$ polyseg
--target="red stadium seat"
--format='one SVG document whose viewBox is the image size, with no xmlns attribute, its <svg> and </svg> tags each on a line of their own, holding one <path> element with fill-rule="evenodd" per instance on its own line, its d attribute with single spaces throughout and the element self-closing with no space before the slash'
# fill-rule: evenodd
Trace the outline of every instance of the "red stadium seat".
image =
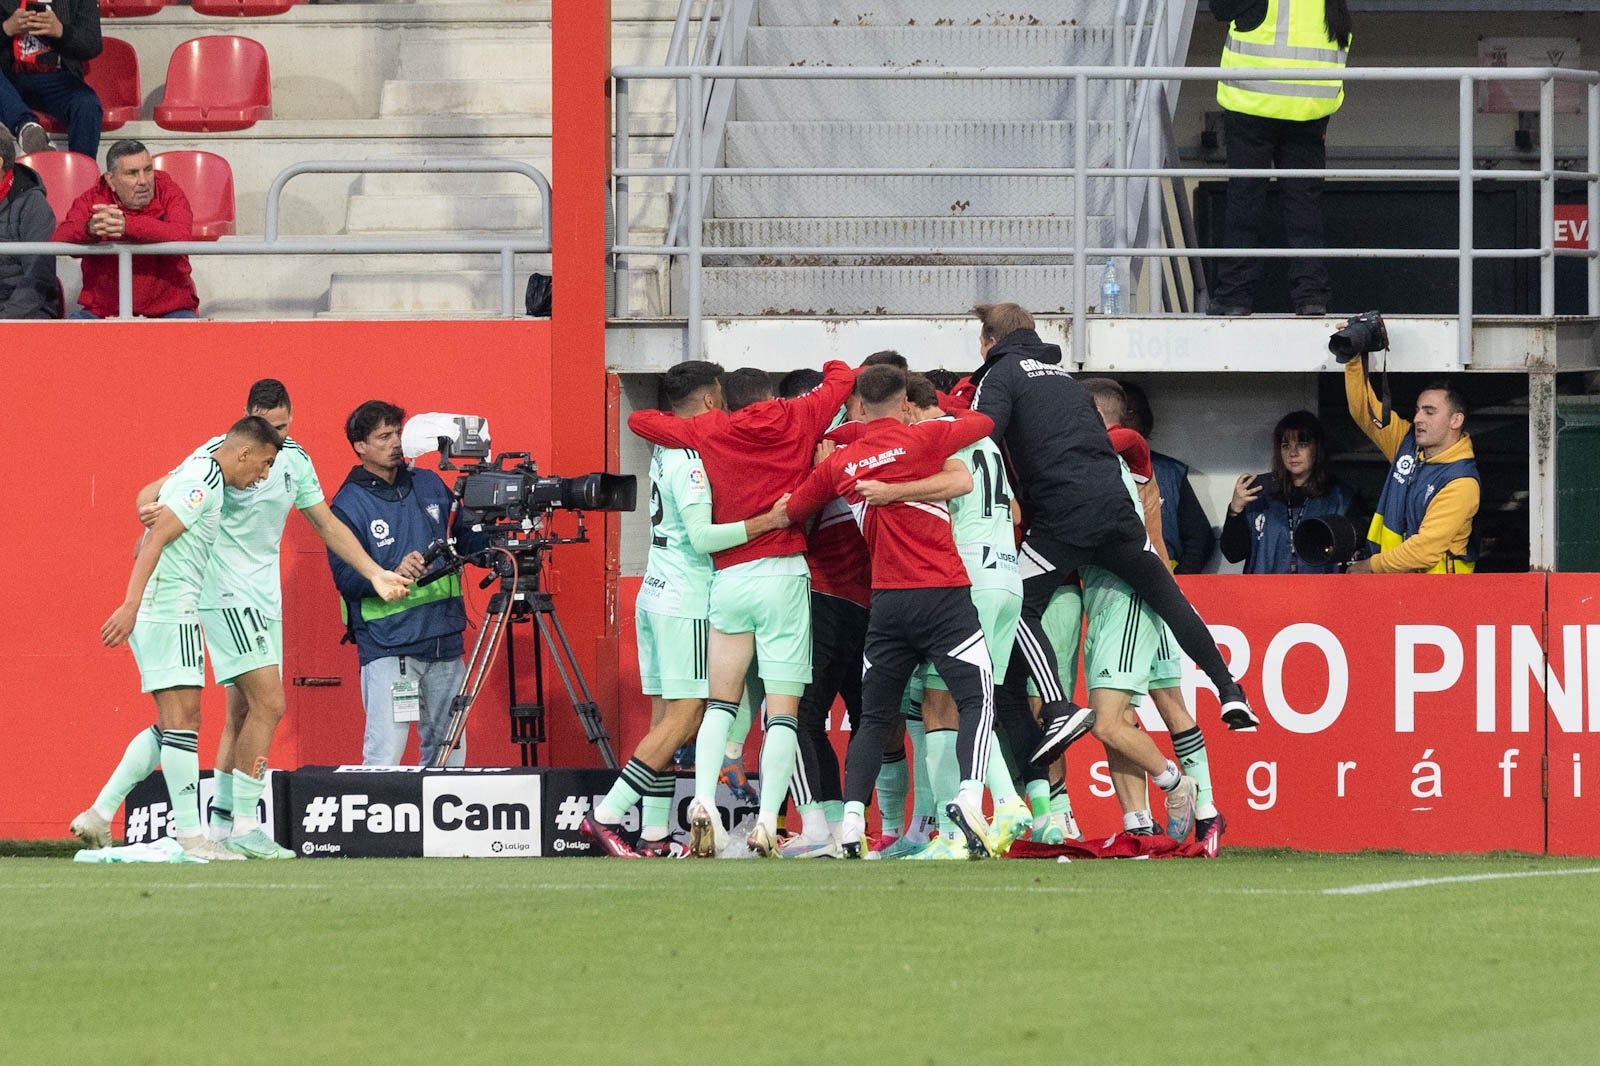
<svg viewBox="0 0 1600 1066">
<path fill-rule="evenodd" d="M 154 108 L 154 118 L 158 126 L 170 130 L 196 132 L 240 131 L 271 117 L 271 80 L 266 48 L 252 39 L 229 35 L 199 37 L 178 45 L 169 62 L 164 100 Z"/>
<path fill-rule="evenodd" d="M 168 5 L 171 0 L 100 0 L 99 9 L 101 18 L 122 18 L 152 15 Z"/>
<path fill-rule="evenodd" d="M 117 130 L 127 122 L 138 120 L 142 101 L 137 55 L 132 45 L 122 40 L 104 37 L 102 54 L 84 64 L 85 80 L 98 96 L 103 110 L 102 131 Z M 35 110 L 42 127 L 51 132 L 65 132 L 65 124 L 54 116 Z"/>
<path fill-rule="evenodd" d="M 17 161 L 35 170 L 44 184 L 47 200 L 59 223 L 64 218 L 74 200 L 97 183 L 102 174 L 95 160 L 82 154 L 68 151 L 44 151 L 18 157 Z"/>
<path fill-rule="evenodd" d="M 192 8 L 196 13 L 213 16 L 269 16 L 284 13 L 294 6 L 304 3 L 306 0 L 192 0 Z"/>
<path fill-rule="evenodd" d="M 151 158 L 154 168 L 171 176 L 187 196 L 194 215 L 192 232 L 195 240 L 212 240 L 235 233 L 235 194 L 231 167 L 225 158 L 207 151 L 175 150 L 156 154 Z"/>
</svg>

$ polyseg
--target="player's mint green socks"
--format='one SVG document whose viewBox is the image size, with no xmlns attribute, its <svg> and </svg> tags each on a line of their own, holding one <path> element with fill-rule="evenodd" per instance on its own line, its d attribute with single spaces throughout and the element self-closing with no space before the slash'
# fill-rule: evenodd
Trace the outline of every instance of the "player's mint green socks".
<svg viewBox="0 0 1600 1066">
<path fill-rule="evenodd" d="M 1003 804 L 1018 800 L 1018 796 L 1012 776 L 1001 747 L 995 735 L 991 732 L 985 783 L 997 808 Z"/>
<path fill-rule="evenodd" d="M 626 814 L 654 786 L 656 773 L 635 756 L 622 769 L 617 780 L 607 794 L 595 808 L 595 816 L 598 821 L 613 826 L 621 823 Z"/>
<path fill-rule="evenodd" d="M 913 815 L 921 817 L 932 817 L 935 813 L 932 794 L 926 783 L 921 787 L 917 787 L 913 781 L 909 783 L 913 796 Z M 923 760 L 926 744 L 926 733 L 923 720 L 918 717 L 906 721 L 906 732 L 911 741 L 914 759 Z M 908 761 L 908 777 L 914 777 L 911 766 Z"/>
<path fill-rule="evenodd" d="M 782 810 L 794 772 L 798 747 L 797 720 L 793 715 L 769 715 L 765 723 L 765 737 L 760 754 L 760 791 L 758 823 L 775 833 L 778 813 Z"/>
<path fill-rule="evenodd" d="M 1034 779 L 1026 782 L 1026 792 L 1031 814 L 1036 819 L 1045 817 L 1051 813 L 1050 801 L 1051 797 L 1051 788 L 1049 782 L 1043 779 Z"/>
<path fill-rule="evenodd" d="M 724 700 L 710 700 L 696 738 L 695 749 L 695 784 L 694 795 L 708 804 L 714 803 L 719 776 L 729 735 L 740 706 Z"/>
<path fill-rule="evenodd" d="M 201 833 L 198 800 L 199 767 L 197 749 L 198 736 L 196 730 L 163 730 L 161 739 L 160 760 L 173 813 L 174 826 L 178 837 L 194 837 Z"/>
<path fill-rule="evenodd" d="M 122 758 L 94 803 L 92 808 L 108 822 L 113 820 L 123 801 L 136 784 L 150 775 L 161 762 L 162 731 L 155 725 L 139 732 L 129 743 Z"/>
<path fill-rule="evenodd" d="M 224 779 L 229 779 L 232 830 L 233 834 L 241 836 L 259 827 L 258 804 L 265 785 L 265 776 L 259 777 L 236 768 L 230 775 L 219 775 Z M 218 780 L 219 794 L 224 781 Z"/>
<path fill-rule="evenodd" d="M 1205 741 L 1200 730 L 1197 726 L 1189 730 L 1172 735 L 1171 739 L 1175 755 L 1185 774 L 1194 779 L 1197 785 L 1196 810 L 1199 817 L 1215 817 L 1213 790 Z"/>
<path fill-rule="evenodd" d="M 670 835 L 669 818 L 676 785 L 676 776 L 669 770 L 655 771 L 651 787 L 645 794 L 642 801 L 643 825 L 641 838 L 645 840 L 665 840 Z"/>
<path fill-rule="evenodd" d="M 875 783 L 882 822 L 882 830 L 884 834 L 898 837 L 904 833 L 904 816 L 909 777 L 906 753 L 902 751 L 886 754 Z"/>
<path fill-rule="evenodd" d="M 749 680 L 747 677 L 746 693 L 739 702 L 725 742 L 725 756 L 730 759 L 741 758 L 743 747 L 752 725 L 754 716 L 752 708 L 752 699 Z"/>
<path fill-rule="evenodd" d="M 232 835 L 234 828 L 234 788 L 233 771 L 224 772 L 219 769 L 214 775 L 215 791 L 209 818 L 209 827 L 212 837 L 220 840 Z"/>
<path fill-rule="evenodd" d="M 961 785 L 959 768 L 956 756 L 957 731 L 949 729 L 934 729 L 926 732 L 928 779 L 937 814 L 940 836 L 960 840 L 956 827 L 945 812 L 946 805 L 955 799 Z"/>
<path fill-rule="evenodd" d="M 1050 785 L 1049 814 L 1062 814 L 1070 817 L 1072 813 L 1072 805 L 1064 781 Z"/>
</svg>

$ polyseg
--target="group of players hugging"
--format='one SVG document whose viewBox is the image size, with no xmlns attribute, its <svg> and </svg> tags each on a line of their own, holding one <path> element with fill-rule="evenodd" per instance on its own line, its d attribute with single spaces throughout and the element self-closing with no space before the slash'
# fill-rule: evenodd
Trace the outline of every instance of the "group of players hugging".
<svg viewBox="0 0 1600 1066">
<path fill-rule="evenodd" d="M 1121 426 L 1124 400 L 1114 381 L 1073 379 L 1057 346 L 1040 340 L 1030 314 L 1014 303 L 977 306 L 983 363 L 971 376 L 909 374 L 902 356 L 881 351 L 855 369 L 836 361 L 785 376 L 775 397 L 767 373 L 689 360 L 666 372 L 663 410 L 634 412 L 629 429 L 651 444 L 651 547 L 636 610 L 642 688 L 652 699 L 652 726 L 582 829 L 607 854 L 628 857 L 681 855 L 668 826 L 676 749 L 694 741 L 695 789 L 689 808 L 689 854 L 708 858 L 725 852 L 728 834 L 714 800 L 718 782 L 749 788 L 728 741 L 742 708 L 764 707 L 758 812 L 746 846 L 764 857 L 965 859 L 1003 856 L 1024 835 L 1047 845 L 1080 838 L 1063 783 L 1065 749 L 1086 734 L 1102 742 L 1129 835 L 1160 832 L 1148 809 L 1147 780 L 1164 793 L 1165 834 L 1215 855 L 1226 823 L 1213 802 L 1204 740 L 1178 689 L 1179 646 L 1214 683 L 1228 729 L 1253 729 L 1258 723 L 1204 624 L 1180 591 L 1161 552 L 1158 503 L 1145 439 Z M 1167 759 L 1139 725 L 1133 706 L 1148 695 L 1169 731 L 1176 761 Z M 832 705 L 841 696 L 852 723 L 843 777 L 825 731 Z M 1084 614 L 1085 706 L 1071 702 Z M 801 831 L 780 839 L 777 818 L 792 792 Z M 920 767 L 908 826 L 906 734 Z M 877 790 L 882 832 L 869 838 L 865 810 Z M 637 836 L 622 825 L 641 800 L 644 816 Z"/>
</svg>

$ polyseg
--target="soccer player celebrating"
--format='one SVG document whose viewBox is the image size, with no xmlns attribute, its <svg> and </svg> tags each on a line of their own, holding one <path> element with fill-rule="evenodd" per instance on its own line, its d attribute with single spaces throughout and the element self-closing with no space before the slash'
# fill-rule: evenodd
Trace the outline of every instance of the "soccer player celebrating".
<svg viewBox="0 0 1600 1066">
<path fill-rule="evenodd" d="M 971 583 L 971 593 L 990 654 L 994 685 L 1004 683 L 1021 614 L 1021 579 L 1017 567 L 1012 504 L 1001 452 L 987 437 L 960 450 L 950 461 L 960 465 L 961 478 L 972 490 L 948 500 L 952 534 Z M 939 804 L 954 797 L 957 771 L 954 745 L 959 725 L 957 708 L 934 664 L 926 673 L 922 712 L 928 748 L 929 782 Z M 995 854 L 1002 854 L 1031 824 L 1030 812 L 1020 798 L 993 733 L 985 779 L 995 804 L 993 828 Z M 946 473 L 923 481 L 891 483 L 870 479 L 859 481 L 856 489 L 869 504 L 879 506 L 902 501 L 939 499 Z M 907 399 L 915 422 L 946 417 L 933 384 L 920 374 L 907 377 Z M 916 856 L 929 859 L 965 858 L 952 836 L 953 823 L 946 821 L 938 838 Z"/>
<path fill-rule="evenodd" d="M 1214 857 L 1226 822 L 1215 807 L 1204 738 L 1178 688 L 1181 668 L 1175 644 L 1166 626 L 1119 581 L 1095 567 L 1085 570 L 1085 601 L 1092 615 L 1088 641 L 1103 644 L 1108 636 L 1121 651 L 1117 661 L 1124 664 L 1126 691 L 1136 697 L 1146 691 L 1169 732 L 1179 767 L 1196 785 L 1194 798 L 1188 798 L 1185 786 L 1167 791 L 1167 834 L 1178 840 L 1184 839 L 1192 823 L 1197 841 Z M 1120 384 L 1108 378 L 1094 378 L 1083 381 L 1107 427 L 1112 444 L 1137 489 L 1136 502 L 1142 511 L 1154 551 L 1165 559 L 1161 530 L 1159 493 L 1146 493 L 1156 482 L 1148 443 L 1141 434 L 1122 425 L 1126 411 L 1126 398 Z M 1144 771 L 1122 754 L 1107 751 L 1113 783 L 1124 812 L 1124 828 L 1132 833 L 1154 830 L 1147 805 Z M 1099 630 L 1094 615 L 1108 611 L 1114 619 L 1108 630 Z M 1104 665 L 1088 674 L 1092 686 L 1102 671 L 1115 669 Z"/>
<path fill-rule="evenodd" d="M 913 482 L 938 473 L 952 454 L 987 435 L 993 425 L 987 417 L 968 413 L 954 420 L 932 420 L 911 425 L 905 372 L 886 365 L 863 369 L 856 383 L 868 422 L 859 439 L 834 451 L 816 468 L 788 502 L 789 517 L 798 523 L 818 511 L 833 497 L 842 496 L 850 505 L 871 552 L 873 588 L 862 685 L 862 718 L 847 751 L 844 818 L 839 841 L 846 857 L 862 858 L 866 807 L 881 765 L 886 736 L 895 722 L 911 672 L 923 661 L 933 661 L 955 698 L 959 716 L 957 756 L 962 781 L 946 810 L 966 839 L 972 857 L 991 855 L 997 849 L 982 812 L 982 791 L 992 736 L 993 700 L 990 657 L 970 593 L 970 582 L 952 536 L 949 509 L 942 503 L 912 501 L 869 507 L 859 490 L 859 481 Z"/>
<path fill-rule="evenodd" d="M 606 796 L 583 821 L 581 831 L 609 854 L 624 857 L 671 855 L 666 821 L 675 785 L 671 765 L 673 752 L 697 733 L 708 698 L 708 616 L 713 570 L 710 553 L 736 547 L 788 523 L 781 498 L 768 513 L 745 521 L 713 525 L 712 489 L 702 460 L 692 449 L 654 448 L 650 471 L 651 546 L 635 614 L 642 689 L 652 700 L 652 725 Z M 723 407 L 719 364 L 688 360 L 669 369 L 662 380 L 674 416 L 684 420 Z M 643 797 L 646 807 L 645 829 L 637 848 L 623 836 L 620 825 L 628 810 Z"/>
<path fill-rule="evenodd" d="M 165 777 L 178 843 L 189 857 L 203 860 L 243 858 L 205 836 L 198 809 L 200 696 L 204 681 L 204 648 L 198 609 L 205 574 L 221 522 L 224 486 L 243 490 L 267 477 L 282 441 L 270 424 L 254 415 L 236 421 L 215 451 L 189 459 L 168 477 L 158 497 L 160 508 L 140 541 L 125 599 L 101 627 L 102 642 L 111 648 L 128 640 L 140 670 L 142 690 L 152 694 L 158 711 L 156 725 L 133 738 L 111 779 L 92 808 L 72 821 L 72 832 L 93 847 L 109 845 L 109 821 L 126 792 L 160 765 Z"/>
<path fill-rule="evenodd" d="M 995 420 L 995 439 L 1008 447 L 1030 522 L 1021 551 L 1024 603 L 1019 643 L 1045 702 L 1045 738 L 1034 758 L 1050 760 L 1088 728 L 1088 712 L 1073 705 L 1059 686 L 1057 656 L 1040 621 L 1054 591 L 1076 570 L 1090 562 L 1119 576 L 1166 622 L 1183 650 L 1207 673 L 1218 691 L 1223 719 L 1230 729 L 1254 729 L 1258 722 L 1205 625 L 1176 584 L 1169 569 L 1151 549 L 1141 521 L 1120 502 L 1125 489 L 1101 419 L 1084 387 L 1061 367 L 1061 349 L 1038 338 L 1031 314 L 1014 303 L 974 307 L 981 324 L 980 347 L 985 362 L 971 377 L 977 389 L 972 406 Z"/>
<path fill-rule="evenodd" d="M 744 686 L 744 674 L 753 654 L 766 689 L 766 715 L 757 824 L 750 834 L 750 848 L 769 858 L 778 850 L 776 820 L 788 790 L 796 759 L 798 701 L 811 675 L 809 583 L 803 530 L 790 527 L 771 530 L 741 545 L 714 552 L 709 615 L 710 698 L 696 742 L 696 786 L 689 812 L 692 854 L 708 858 L 721 850 L 724 832 L 713 798 L 727 738 Z M 713 520 L 719 524 L 742 521 L 765 512 L 810 471 L 816 445 L 854 383 L 855 372 L 842 362 L 830 361 L 824 368 L 824 382 L 814 390 L 793 400 L 775 399 L 766 373 L 755 369 L 735 370 L 722 381 L 726 410 L 711 410 L 686 420 L 664 412 L 636 411 L 629 418 L 629 429 L 654 444 L 697 450 L 717 491 L 712 502 Z"/>
<path fill-rule="evenodd" d="M 286 707 L 282 678 L 282 605 L 279 548 L 289 512 L 298 509 L 331 549 L 371 582 L 378 595 L 389 602 L 407 595 L 409 582 L 377 565 L 327 506 L 313 464 L 299 444 L 285 435 L 270 478 L 246 488 L 228 487 L 223 494 L 220 528 L 206 569 L 198 610 L 215 679 L 227 690 L 227 715 L 215 762 L 216 795 L 211 814 L 211 834 L 248 859 L 281 859 L 294 857 L 261 829 L 257 814 L 271 742 Z M 264 419 L 278 434 L 287 434 L 293 412 L 285 385 L 274 379 L 262 379 L 249 387 L 246 414 Z M 112 790 L 74 821 L 92 833 L 102 819 L 108 824 L 125 795 Z M 142 489 L 138 498 L 141 520 L 152 523 L 161 510 L 155 501 L 169 478 L 162 478 Z M 189 460 L 205 459 L 223 447 L 226 437 L 215 437 L 200 447 Z"/>
</svg>

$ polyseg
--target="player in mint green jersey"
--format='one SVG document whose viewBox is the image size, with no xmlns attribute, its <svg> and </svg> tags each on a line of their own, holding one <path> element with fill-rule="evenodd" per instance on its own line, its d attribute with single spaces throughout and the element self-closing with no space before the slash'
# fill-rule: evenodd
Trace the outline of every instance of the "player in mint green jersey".
<svg viewBox="0 0 1600 1066">
<path fill-rule="evenodd" d="M 215 677 L 227 690 L 227 716 L 215 763 L 217 790 L 211 813 L 212 836 L 248 858 L 292 858 L 259 826 L 258 810 L 270 745 L 285 706 L 282 678 L 280 546 L 289 511 L 299 509 L 331 548 L 371 582 L 386 601 L 406 595 L 408 582 L 374 564 L 349 529 L 331 514 L 309 456 L 286 436 L 270 477 L 246 489 L 228 488 L 224 494 L 221 523 L 199 599 L 200 620 Z M 264 418 L 280 435 L 288 430 L 293 415 L 287 389 L 276 379 L 263 379 L 250 387 L 246 413 Z M 139 496 L 141 519 L 150 520 L 154 495 L 162 490 L 165 478 L 146 487 Z M 224 445 L 220 436 L 203 444 L 190 459 L 212 455 Z"/>
<path fill-rule="evenodd" d="M 673 752 L 698 733 L 709 692 L 708 646 L 710 589 L 713 570 L 709 553 L 733 547 L 787 523 L 784 497 L 767 513 L 744 522 L 712 524 L 712 488 L 698 454 L 689 449 L 655 447 L 650 468 L 651 547 L 635 613 L 642 689 L 652 699 L 652 726 L 622 770 L 615 784 L 582 824 L 581 832 L 608 854 L 623 857 L 670 854 L 666 814 L 674 791 Z M 689 360 L 672 367 L 662 380 L 668 402 L 677 417 L 687 418 L 722 407 L 719 364 Z M 644 833 L 637 847 L 623 834 L 621 822 L 642 797 L 645 808 Z M 706 767 L 714 782 L 719 766 Z"/>
<path fill-rule="evenodd" d="M 233 425 L 216 451 L 189 459 L 166 479 L 138 549 L 125 600 L 101 627 L 102 642 L 109 648 L 128 641 L 140 670 L 142 690 L 152 694 L 158 711 L 155 728 L 136 735 L 96 804 L 72 821 L 71 831 L 91 847 L 110 844 L 109 820 L 132 785 L 161 765 L 167 785 L 177 840 L 189 856 L 203 860 L 240 858 L 205 837 L 198 809 L 199 771 L 197 749 L 201 690 L 204 683 L 204 648 L 199 621 L 199 600 L 221 522 L 224 488 L 244 489 L 268 476 L 282 441 L 271 425 L 259 417 L 248 416 Z"/>
</svg>

